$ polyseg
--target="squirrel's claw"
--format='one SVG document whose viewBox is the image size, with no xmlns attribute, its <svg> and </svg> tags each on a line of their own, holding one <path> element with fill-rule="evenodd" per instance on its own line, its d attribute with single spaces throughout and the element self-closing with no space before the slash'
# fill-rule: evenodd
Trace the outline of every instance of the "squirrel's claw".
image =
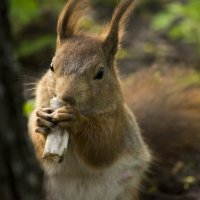
<svg viewBox="0 0 200 200">
<path fill-rule="evenodd" d="M 50 133 L 50 128 L 43 127 L 39 127 L 35 129 L 35 132 L 46 136 L 47 135 Z"/>
<path fill-rule="evenodd" d="M 52 122 L 52 118 L 51 114 L 53 111 L 49 108 L 40 108 L 36 113 L 37 118 L 36 121 L 36 127 L 35 132 L 45 135 L 49 134 L 51 130 L 51 129 L 56 127 L 55 123 Z"/>
<path fill-rule="evenodd" d="M 76 122 L 79 115 L 78 112 L 69 106 L 64 106 L 56 110 L 52 113 L 52 121 L 54 124 L 55 122 L 57 126 L 61 128 L 74 128 L 74 127 L 76 123 L 74 122 Z"/>
<path fill-rule="evenodd" d="M 41 127 L 54 128 L 56 125 L 53 123 L 41 118 L 38 118 L 37 121 L 36 120 L 38 126 Z"/>
</svg>

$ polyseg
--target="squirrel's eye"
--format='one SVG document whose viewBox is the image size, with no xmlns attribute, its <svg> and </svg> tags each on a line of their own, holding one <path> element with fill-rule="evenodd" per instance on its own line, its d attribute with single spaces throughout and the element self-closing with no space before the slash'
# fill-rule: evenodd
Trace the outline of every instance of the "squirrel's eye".
<svg viewBox="0 0 200 200">
<path fill-rule="evenodd" d="M 50 66 L 50 70 L 53 72 L 54 72 L 53 61 Z"/>
<path fill-rule="evenodd" d="M 104 75 L 104 68 L 102 66 L 102 69 L 101 67 L 97 73 L 94 78 L 95 80 L 98 79 L 102 79 Z"/>
</svg>

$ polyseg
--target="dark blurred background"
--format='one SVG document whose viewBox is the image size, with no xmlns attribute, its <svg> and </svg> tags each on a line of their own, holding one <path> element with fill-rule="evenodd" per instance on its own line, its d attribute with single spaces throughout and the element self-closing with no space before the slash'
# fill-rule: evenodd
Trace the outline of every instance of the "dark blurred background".
<svg viewBox="0 0 200 200">
<path fill-rule="evenodd" d="M 199 72 L 200 66 L 200 0 L 143 0 L 138 5 L 129 21 L 126 34 L 123 45 L 117 56 L 121 75 L 124 81 L 129 76 L 145 69 L 156 69 L 153 73 L 154 79 L 159 79 L 161 75 L 160 71 L 168 74 L 172 71 L 177 70 L 190 71 L 184 74 L 181 80 L 185 84 L 195 84 L 200 85 L 200 76 Z M 10 17 L 16 53 L 22 66 L 22 72 L 21 76 L 24 83 L 26 103 L 24 108 L 27 115 L 31 112 L 34 102 L 32 93 L 35 87 L 34 83 L 38 81 L 41 76 L 49 67 L 55 50 L 57 17 L 65 1 L 61 0 L 11 0 L 10 4 L 11 8 Z M 158 170 L 160 174 L 156 174 L 156 170 L 152 170 L 141 189 L 142 193 L 142 199 L 149 200 L 187 200 L 192 199 L 196 200 L 200 199 L 200 165 L 195 156 L 191 159 L 195 162 L 190 161 L 187 165 L 178 157 L 167 166 L 161 166 L 164 168 Z M 118 2 L 117 0 L 91 0 L 91 9 L 82 22 L 82 27 L 86 30 L 96 33 L 100 32 L 102 27 L 110 18 L 114 8 Z M 174 79 L 180 80 L 180 73 L 178 76 L 174 75 Z M 186 166 L 183 174 L 180 171 Z"/>
</svg>

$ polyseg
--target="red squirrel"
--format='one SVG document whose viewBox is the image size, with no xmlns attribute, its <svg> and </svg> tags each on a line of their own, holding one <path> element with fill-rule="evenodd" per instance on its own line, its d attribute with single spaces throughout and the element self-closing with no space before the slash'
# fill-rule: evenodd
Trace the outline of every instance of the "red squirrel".
<svg viewBox="0 0 200 200">
<path fill-rule="evenodd" d="M 54 200 L 133 200 L 138 199 L 138 190 L 143 176 L 148 168 L 151 158 L 151 154 L 141 135 L 140 130 L 133 114 L 124 101 L 120 80 L 115 60 L 117 52 L 121 43 L 126 22 L 130 14 L 134 7 L 134 0 L 125 0 L 121 1 L 115 10 L 110 23 L 105 28 L 101 35 L 95 35 L 80 31 L 78 23 L 87 5 L 87 0 L 68 0 L 61 13 L 58 20 L 57 31 L 57 45 L 51 68 L 46 72 L 37 85 L 36 94 L 36 107 L 31 116 L 29 122 L 29 130 L 35 149 L 37 156 L 41 161 L 46 175 L 46 182 L 45 186 L 48 198 Z M 69 134 L 69 142 L 68 149 L 61 164 L 43 160 L 42 155 L 44 148 L 46 137 L 56 127 L 62 128 L 67 130 Z M 63 106 L 55 110 L 50 109 L 50 101 L 53 97 L 57 97 L 63 102 Z"/>
</svg>

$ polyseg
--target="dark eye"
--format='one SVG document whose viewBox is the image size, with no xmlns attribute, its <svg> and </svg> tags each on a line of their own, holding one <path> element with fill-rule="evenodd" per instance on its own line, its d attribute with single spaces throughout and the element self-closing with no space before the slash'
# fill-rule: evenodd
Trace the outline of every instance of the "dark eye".
<svg viewBox="0 0 200 200">
<path fill-rule="evenodd" d="M 53 61 L 50 66 L 50 70 L 53 72 L 54 72 Z"/>
<path fill-rule="evenodd" d="M 101 67 L 97 73 L 94 78 L 95 80 L 98 79 L 99 79 L 99 80 L 103 78 L 104 74 L 104 68 L 102 66 L 102 69 Z"/>
</svg>

